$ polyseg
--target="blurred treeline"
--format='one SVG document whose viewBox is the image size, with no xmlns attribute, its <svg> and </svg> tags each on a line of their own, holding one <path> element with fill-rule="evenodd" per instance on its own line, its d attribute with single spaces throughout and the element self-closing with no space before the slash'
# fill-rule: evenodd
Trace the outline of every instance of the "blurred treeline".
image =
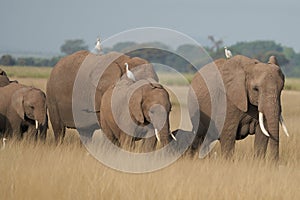
<svg viewBox="0 0 300 200">
<path fill-rule="evenodd" d="M 215 40 L 212 35 L 207 38 L 211 41 L 211 45 L 207 45 L 202 48 L 193 44 L 184 44 L 179 46 L 175 49 L 160 42 L 144 43 L 138 43 L 129 41 L 127 42 L 121 42 L 116 44 L 110 48 L 104 48 L 102 52 L 106 53 L 112 51 L 123 52 L 131 56 L 136 56 L 144 58 L 151 62 L 169 66 L 180 72 L 189 73 L 193 73 L 197 69 L 211 61 L 211 59 L 224 58 L 224 45 L 222 40 Z M 239 42 L 228 47 L 234 55 L 240 54 L 266 62 L 271 55 L 275 55 L 286 76 L 291 77 L 300 77 L 300 53 L 298 53 L 291 47 L 284 46 L 273 41 L 252 41 L 248 42 Z M 89 49 L 88 45 L 86 45 L 84 41 L 80 39 L 74 40 L 66 40 L 64 44 L 60 47 L 62 55 L 50 58 L 22 57 L 14 58 L 13 56 L 6 54 L 1 56 L 0 61 L 0 65 L 11 66 L 17 65 L 20 66 L 54 66 L 61 57 L 83 49 Z"/>
</svg>

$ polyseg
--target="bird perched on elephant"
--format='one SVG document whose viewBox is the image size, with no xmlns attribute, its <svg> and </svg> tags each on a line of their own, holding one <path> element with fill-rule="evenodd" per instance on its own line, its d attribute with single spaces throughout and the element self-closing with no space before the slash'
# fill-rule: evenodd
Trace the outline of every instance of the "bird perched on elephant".
<svg viewBox="0 0 300 200">
<path fill-rule="evenodd" d="M 147 152 L 155 149 L 157 142 L 164 146 L 172 139 L 170 130 L 169 117 L 171 109 L 171 104 L 168 93 L 164 88 L 164 87 L 152 79 L 133 81 L 125 75 L 113 86 L 112 86 L 104 93 L 100 109 L 100 123 L 103 131 L 110 140 L 123 148 L 128 149 L 134 148 L 135 141 L 144 138 L 142 150 L 147 151 Z"/>
<path fill-rule="evenodd" d="M 237 55 L 229 59 L 219 59 L 205 66 L 198 71 L 191 82 L 191 88 L 189 92 L 189 111 L 193 127 L 193 131 L 196 135 L 195 139 L 191 147 L 192 154 L 199 150 L 200 157 L 204 157 L 211 149 L 214 141 L 219 140 L 221 145 L 221 150 L 223 155 L 228 158 L 232 157 L 235 145 L 235 140 L 239 140 L 244 138 L 248 135 L 255 134 L 254 151 L 256 157 L 265 157 L 268 144 L 269 142 L 270 154 L 273 159 L 278 160 L 279 156 L 279 123 L 282 119 L 281 112 L 281 95 L 284 85 L 284 76 L 275 58 L 271 57 L 268 63 L 264 63 L 241 55 Z M 223 118 L 223 126 L 221 130 L 219 125 Z M 218 112 L 217 117 L 212 117 L 214 112 Z M 224 97 L 223 104 L 218 101 Z"/>
<path fill-rule="evenodd" d="M 93 130 L 99 128 L 98 120 L 94 120 L 88 121 L 86 116 L 83 120 L 79 120 L 79 122 L 85 123 L 82 125 L 75 124 L 73 108 L 81 107 L 77 104 L 82 104 L 82 109 L 79 111 L 85 110 L 87 115 L 96 113 L 98 119 L 100 116 L 99 110 L 104 92 L 112 85 L 116 83 L 125 72 L 126 74 L 125 62 L 127 64 L 137 80 L 148 78 L 158 79 L 152 65 L 145 60 L 137 57 L 130 57 L 121 53 L 113 52 L 101 55 L 91 53 L 88 51 L 79 51 L 63 58 L 56 64 L 52 71 L 47 84 L 47 102 L 49 111 L 49 115 L 56 141 L 58 142 L 63 140 L 65 134 L 66 128 L 71 128 L 84 129 L 87 127 L 88 131 L 80 136 L 90 139 L 93 133 Z"/>
<path fill-rule="evenodd" d="M 11 83 L 8 85 L 0 88 L 0 131 L 5 138 L 10 137 L 23 138 L 24 134 L 28 134 L 29 136 L 33 136 L 37 139 L 39 133 L 41 139 L 45 140 L 48 126 L 48 122 L 46 102 L 46 97 L 44 92 L 37 88 L 31 87 L 16 83 Z"/>
</svg>

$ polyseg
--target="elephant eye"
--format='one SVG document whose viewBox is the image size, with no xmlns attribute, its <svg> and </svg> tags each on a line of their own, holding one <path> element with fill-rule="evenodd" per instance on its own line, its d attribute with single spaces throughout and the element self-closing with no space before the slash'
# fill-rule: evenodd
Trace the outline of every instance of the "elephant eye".
<svg viewBox="0 0 300 200">
<path fill-rule="evenodd" d="M 253 90 L 258 92 L 259 90 L 258 86 L 254 86 L 253 89 Z"/>
<path fill-rule="evenodd" d="M 34 106 L 28 106 L 32 109 L 34 109 Z"/>
</svg>

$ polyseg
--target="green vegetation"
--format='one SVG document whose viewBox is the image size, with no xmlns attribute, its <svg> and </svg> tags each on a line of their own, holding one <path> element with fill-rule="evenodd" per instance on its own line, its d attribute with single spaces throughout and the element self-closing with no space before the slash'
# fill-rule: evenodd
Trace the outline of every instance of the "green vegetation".
<svg viewBox="0 0 300 200">
<path fill-rule="evenodd" d="M 43 78 L 47 79 L 50 75 L 52 68 L 50 67 L 36 67 L 30 66 L 32 67 L 16 66 L 11 67 L 5 66 L 1 66 L 0 64 L 0 68 L 4 70 L 8 75 L 9 77 L 18 78 Z M 162 84 L 171 85 L 182 86 L 186 85 L 190 83 L 194 75 L 194 73 L 182 73 L 180 74 L 168 72 L 158 72 L 159 77 L 160 81 Z M 300 79 L 298 78 L 286 78 L 285 82 L 285 86 L 284 89 L 287 90 L 293 90 L 300 91 Z"/>
<path fill-rule="evenodd" d="M 88 50 L 88 45 L 85 44 L 84 40 L 80 39 L 75 39 L 71 40 L 66 40 L 64 44 L 60 47 L 61 52 L 67 55 L 69 55 L 77 51 L 82 50 Z"/>
<path fill-rule="evenodd" d="M 0 65 L 0 68 L 4 70 L 7 74 L 9 77 L 20 78 L 48 78 L 50 75 L 52 67 L 36 67 L 30 66 L 32 67 L 25 66 L 27 67 L 19 66 L 15 66 L 11 67 L 3 66 Z"/>
<path fill-rule="evenodd" d="M 285 84 L 284 89 L 287 90 L 293 90 L 300 91 L 300 79 L 296 78 L 288 78 L 285 80 Z"/>
<path fill-rule="evenodd" d="M 213 59 L 224 58 L 224 51 L 223 47 L 224 42 L 222 39 L 218 40 L 211 36 L 207 38 L 213 43 L 209 46 L 205 46 L 203 50 L 198 46 L 191 44 L 183 44 L 174 49 L 161 42 L 139 43 L 130 41 L 118 43 L 109 48 L 104 48 L 102 52 L 106 53 L 112 51 L 122 52 L 128 55 L 140 57 L 145 59 L 152 63 L 160 63 L 158 64 L 169 66 L 182 73 L 195 73 L 196 69 L 200 68 L 206 64 L 212 61 L 211 58 Z M 239 42 L 229 47 L 228 48 L 232 51 L 233 55 L 241 54 L 256 59 L 266 63 L 271 55 L 275 55 L 284 73 L 288 77 L 300 77 L 300 53 L 295 52 L 293 48 L 281 45 L 274 41 L 270 41 L 261 41 Z M 62 56 L 58 56 L 51 58 L 20 57 L 15 58 L 8 54 L 4 54 L 0 59 L 0 65 L 9 66 L 19 65 L 20 66 L 54 66 Z M 64 44 L 61 47 L 61 52 L 65 55 L 84 49 L 87 51 L 88 47 L 82 39 L 76 39 L 72 40 L 66 40 Z M 193 67 L 187 60 L 193 60 Z M 189 58 L 181 57 L 183 54 Z M 199 55 L 203 55 L 201 59 Z"/>
</svg>

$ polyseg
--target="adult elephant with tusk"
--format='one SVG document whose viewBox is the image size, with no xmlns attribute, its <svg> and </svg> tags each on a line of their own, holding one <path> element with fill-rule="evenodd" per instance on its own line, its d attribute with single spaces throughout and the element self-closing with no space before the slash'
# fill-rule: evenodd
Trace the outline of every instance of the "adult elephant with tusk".
<svg viewBox="0 0 300 200">
<path fill-rule="evenodd" d="M 130 57 L 122 53 L 112 52 L 102 55 L 90 53 L 89 51 L 79 51 L 63 58 L 56 64 L 52 71 L 47 84 L 47 102 L 50 120 L 53 128 L 56 142 L 63 141 L 65 134 L 66 128 L 74 128 L 78 129 L 84 142 L 90 141 L 93 135 L 94 130 L 99 129 L 98 121 L 100 117 L 100 113 L 99 111 L 103 95 L 107 89 L 118 81 L 123 74 L 126 74 L 126 68 L 125 63 L 127 63 L 128 67 L 133 74 L 136 80 L 148 78 L 152 78 L 158 81 L 158 77 L 154 70 L 152 65 L 146 60 L 136 57 Z M 81 119 L 76 121 L 76 117 L 73 116 L 80 112 Z M 93 114 L 96 114 L 98 119 L 94 120 Z M 80 109 L 78 112 L 73 109 Z M 95 93 L 91 92 L 95 89 Z"/>
<path fill-rule="evenodd" d="M 284 86 L 284 76 L 277 62 L 276 57 L 271 56 L 268 63 L 264 63 L 241 55 L 237 55 L 227 60 L 223 59 L 219 59 L 203 67 L 195 76 L 192 81 L 189 96 L 189 111 L 193 127 L 193 132 L 197 135 L 191 147 L 192 154 L 199 150 L 200 157 L 204 157 L 211 150 L 213 141 L 220 140 L 222 154 L 226 157 L 232 157 L 236 140 L 244 139 L 248 134 L 255 134 L 254 151 L 256 157 L 265 157 L 268 144 L 269 142 L 270 154 L 273 159 L 279 160 L 279 123 L 282 124 L 284 132 L 288 135 L 281 113 L 281 93 Z M 212 121 L 212 108 L 213 102 L 220 98 L 223 94 L 226 104 L 214 104 L 216 110 L 224 110 L 223 114 L 218 116 Z M 223 129 L 214 128 L 221 117 L 224 117 Z M 209 88 L 206 82 L 218 83 L 219 79 L 223 84 L 212 84 Z M 210 70 L 215 68 L 217 70 Z"/>
<path fill-rule="evenodd" d="M 104 93 L 102 103 L 100 109 L 100 122 L 102 129 L 105 134 L 111 141 L 125 149 L 129 149 L 130 150 L 135 147 L 135 141 L 143 139 L 143 145 L 141 150 L 147 152 L 152 151 L 159 144 L 163 147 L 173 139 L 177 140 L 174 135 L 170 132 L 169 118 L 169 114 L 171 110 L 171 104 L 168 92 L 158 83 L 152 79 L 134 81 L 130 79 L 125 75 L 117 82 L 115 86 L 112 86 Z"/>
<path fill-rule="evenodd" d="M 11 137 L 13 136 L 22 139 L 25 134 L 29 136 L 34 136 L 36 140 L 38 136 L 43 140 L 45 140 L 48 126 L 48 122 L 46 102 L 46 97 L 44 93 L 39 89 L 31 87 L 16 83 L 11 83 L 8 85 L 0 88 L 0 113 L 2 117 L 0 119 L 0 127 L 3 137 Z"/>
</svg>

